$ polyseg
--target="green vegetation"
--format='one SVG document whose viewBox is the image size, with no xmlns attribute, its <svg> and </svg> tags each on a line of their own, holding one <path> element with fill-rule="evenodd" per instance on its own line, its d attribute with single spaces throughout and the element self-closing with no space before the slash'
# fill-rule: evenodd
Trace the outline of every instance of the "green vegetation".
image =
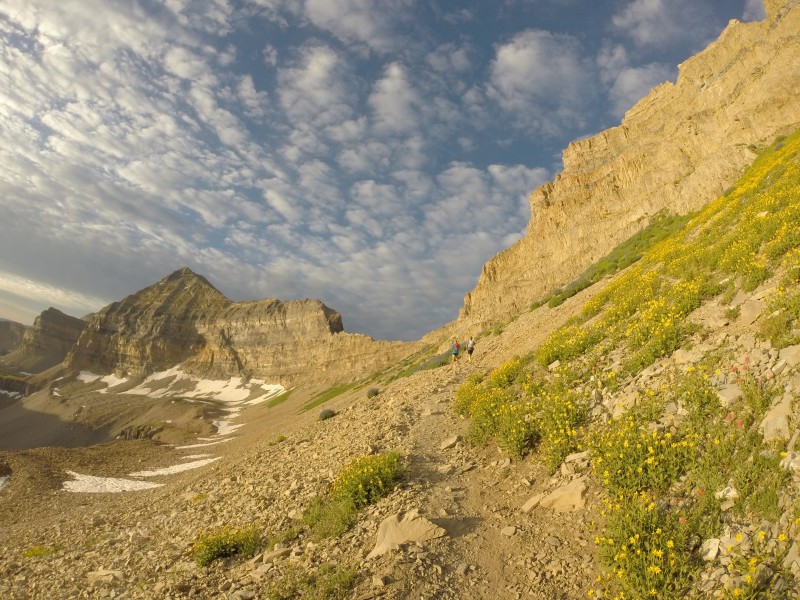
<svg viewBox="0 0 800 600">
<path fill-rule="evenodd" d="M 340 470 L 327 495 L 315 499 L 304 513 L 303 520 L 313 538 L 320 539 L 339 536 L 351 526 L 356 516 L 357 511 L 387 495 L 392 491 L 403 475 L 404 471 L 401 454 L 395 453 L 388 453 L 361 457 L 354 460 Z"/>
<path fill-rule="evenodd" d="M 290 396 L 295 389 L 293 388 L 283 392 L 274 398 L 273 398 L 267 402 L 267 408 L 273 408 L 288 400 Z"/>
<path fill-rule="evenodd" d="M 372 387 L 367 390 L 367 398 L 370 399 L 376 397 L 380 392 L 380 390 L 376 387 Z"/>
<path fill-rule="evenodd" d="M 245 558 L 255 555 L 261 546 L 261 536 L 258 530 L 254 525 L 239 528 L 223 527 L 209 532 L 201 531 L 195 539 L 192 549 L 193 556 L 198 566 L 206 566 L 217 559 L 236 555 Z"/>
<path fill-rule="evenodd" d="M 702 539 L 721 538 L 725 527 L 735 541 L 725 548 L 730 579 L 726 590 L 705 590 L 709 597 L 774 598 L 787 596 L 790 577 L 780 577 L 783 557 L 797 534 L 798 520 L 782 519 L 790 476 L 780 465 L 780 454 L 766 442 L 758 427 L 779 390 L 753 374 L 745 357 L 737 364 L 729 347 L 709 352 L 696 367 L 666 370 L 661 358 L 702 339 L 703 332 L 688 317 L 712 297 L 727 305 L 739 291 L 751 291 L 778 274 L 779 286 L 767 291 L 760 335 L 778 349 L 800 341 L 800 131 L 761 155 L 734 188 L 690 218 L 659 217 L 649 230 L 618 249 L 581 277 L 572 290 L 629 267 L 583 305 L 580 312 L 548 337 L 530 356 L 518 357 L 486 375 L 474 375 L 456 391 L 454 410 L 471 419 L 469 438 L 476 443 L 494 442 L 512 455 L 533 454 L 554 472 L 569 452 L 589 450 L 591 470 L 606 496 L 595 542 L 605 571 L 589 594 L 612 598 L 683 598 L 704 567 L 698 548 Z M 611 394 L 623 384 L 647 381 L 638 375 L 657 362 L 658 389 L 644 389 L 627 405 L 631 407 L 608 421 L 588 419 L 594 391 Z M 723 406 L 715 390 L 721 381 L 737 381 L 742 397 Z M 731 308 L 727 318 L 738 318 L 739 312 Z M 737 492 L 725 497 L 729 485 Z"/>
<path fill-rule="evenodd" d="M 621 244 L 605 257 L 593 265 L 575 280 L 568 284 L 565 288 L 554 291 L 532 305 L 531 310 L 546 304 L 552 308 L 561 304 L 569 298 L 607 277 L 612 276 L 638 261 L 651 247 L 675 234 L 682 229 L 689 220 L 691 216 L 681 215 L 671 215 L 662 211 L 642 230 Z"/>
<path fill-rule="evenodd" d="M 22 554 L 23 559 L 37 558 L 46 557 L 52 555 L 56 552 L 57 548 L 45 546 L 34 546 L 25 550 Z"/>
<path fill-rule="evenodd" d="M 336 415 L 336 413 L 333 409 L 327 408 L 321 410 L 318 417 L 320 421 L 328 420 Z"/>
<path fill-rule="evenodd" d="M 308 598 L 316 600 L 333 600 L 350 598 L 352 590 L 358 582 L 359 577 L 355 570 L 328 564 L 322 566 L 314 572 L 307 572 L 298 567 L 290 568 L 283 577 L 270 581 L 267 591 L 267 599 L 272 600 L 291 600 L 297 598 Z"/>
<path fill-rule="evenodd" d="M 301 412 L 304 412 L 320 405 L 352 389 L 356 385 L 355 381 L 350 383 L 342 384 L 332 387 L 319 396 L 308 402 L 301 407 Z"/>
</svg>

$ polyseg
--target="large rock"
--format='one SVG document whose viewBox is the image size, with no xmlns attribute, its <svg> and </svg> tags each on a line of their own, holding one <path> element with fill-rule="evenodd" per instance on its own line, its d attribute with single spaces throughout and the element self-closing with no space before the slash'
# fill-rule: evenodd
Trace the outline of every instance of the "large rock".
<svg viewBox="0 0 800 600">
<path fill-rule="evenodd" d="M 545 508 L 549 508 L 557 512 L 572 512 L 582 509 L 585 505 L 585 495 L 587 488 L 586 477 L 580 477 L 557 489 L 541 499 L 539 505 Z"/>
<path fill-rule="evenodd" d="M 793 399 L 791 393 L 785 393 L 770 409 L 760 424 L 760 429 L 763 433 L 765 442 L 770 442 L 780 440 L 788 440 L 790 433 L 790 419 L 792 415 L 791 407 Z"/>
<path fill-rule="evenodd" d="M 370 559 L 380 556 L 391 550 L 396 548 L 403 544 L 411 542 L 421 542 L 443 537 L 448 534 L 445 530 L 419 515 L 418 508 L 407 512 L 401 517 L 400 513 L 390 516 L 382 521 L 378 529 L 376 545 L 366 558 Z"/>
<path fill-rule="evenodd" d="M 677 82 L 661 84 L 627 112 L 620 125 L 589 138 L 572 143 L 563 153 L 563 170 L 552 182 L 542 185 L 531 194 L 531 218 L 525 237 L 486 263 L 476 287 L 467 295 L 459 316 L 460 326 L 497 321 L 526 308 L 548 291 L 568 283 L 612 249 L 644 227 L 662 209 L 680 213 L 692 212 L 722 194 L 754 159 L 759 148 L 797 128 L 800 105 L 800 7 L 797 0 L 769 0 L 766 21 L 745 23 L 732 20 L 716 41 L 681 65 Z"/>
</svg>

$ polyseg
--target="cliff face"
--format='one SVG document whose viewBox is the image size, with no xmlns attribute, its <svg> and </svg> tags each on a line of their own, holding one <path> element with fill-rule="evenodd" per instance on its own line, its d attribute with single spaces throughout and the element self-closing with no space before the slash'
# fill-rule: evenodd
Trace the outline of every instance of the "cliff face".
<svg viewBox="0 0 800 600">
<path fill-rule="evenodd" d="M 187 371 L 206 377 L 254 376 L 290 386 L 304 377 L 319 377 L 329 371 L 344 372 L 354 375 L 384 366 L 410 352 L 406 344 L 375 341 L 368 337 L 344 333 L 340 314 L 316 300 L 282 301 L 271 299 L 233 303 L 203 278 L 186 269 L 181 269 L 151 286 L 103 309 L 93 318 L 66 360 L 68 369 L 135 374 L 147 374 L 180 365 Z"/>
<path fill-rule="evenodd" d="M 566 284 L 623 241 L 644 227 L 660 209 L 688 213 L 720 195 L 755 157 L 756 149 L 800 127 L 800 0 L 769 0 L 766 4 L 768 19 L 757 24 L 732 21 L 718 39 L 702 52 L 683 63 L 676 83 L 663 83 L 627 112 L 620 126 L 572 144 L 563 153 L 564 170 L 552 181 L 541 186 L 531 194 L 531 219 L 524 238 L 486 263 L 475 289 L 467 295 L 459 316 L 459 325 L 487 325 L 525 308 L 550 290 Z"/>
<path fill-rule="evenodd" d="M 17 370 L 34 373 L 38 373 L 61 363 L 78 339 L 87 324 L 84 320 L 67 315 L 52 307 L 44 311 L 36 318 L 32 327 L 26 330 L 18 346 L 3 358 L 5 364 Z"/>
<path fill-rule="evenodd" d="M 0 321 L 0 354 L 4 354 L 18 347 L 21 342 L 26 330 L 24 325 L 11 321 Z"/>
<path fill-rule="evenodd" d="M 197 327 L 198 321 L 212 317 L 232 303 L 203 278 L 183 268 L 151 286 L 106 307 L 94 316 L 67 359 L 67 367 L 74 369 L 92 369 L 102 372 L 148 373 L 169 368 L 181 362 L 203 348 L 205 342 Z"/>
</svg>

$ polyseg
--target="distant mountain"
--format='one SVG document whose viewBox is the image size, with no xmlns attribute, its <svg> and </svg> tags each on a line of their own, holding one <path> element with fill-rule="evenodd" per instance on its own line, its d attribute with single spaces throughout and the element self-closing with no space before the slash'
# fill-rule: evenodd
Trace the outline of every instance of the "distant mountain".
<svg viewBox="0 0 800 600">
<path fill-rule="evenodd" d="M 18 344 L 4 358 L 3 362 L 14 367 L 18 370 L 34 373 L 43 371 L 61 363 L 77 340 L 87 323 L 80 319 L 67 315 L 52 307 L 44 311 L 36 318 L 32 327 L 24 329 L 24 334 Z"/>
<path fill-rule="evenodd" d="M 0 355 L 4 354 L 16 348 L 21 342 L 27 328 L 23 325 L 10 320 L 0 319 Z"/>
<path fill-rule="evenodd" d="M 293 383 L 305 377 L 323 377 L 344 371 L 346 377 L 387 364 L 410 352 L 413 345 L 388 342 L 377 342 L 365 336 L 344 333 L 341 315 L 317 300 L 280 301 L 273 299 L 233 303 L 203 277 L 183 267 L 155 284 L 104 308 L 92 317 L 66 360 L 67 369 L 145 375 L 180 365 L 187 370 L 205 377 L 260 376 L 274 382 Z"/>
</svg>

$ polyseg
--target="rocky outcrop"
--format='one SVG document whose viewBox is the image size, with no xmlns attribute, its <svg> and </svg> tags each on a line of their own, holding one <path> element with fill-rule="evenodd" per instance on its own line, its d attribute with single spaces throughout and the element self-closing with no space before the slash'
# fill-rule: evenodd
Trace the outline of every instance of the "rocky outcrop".
<svg viewBox="0 0 800 600">
<path fill-rule="evenodd" d="M 21 342 L 27 328 L 23 325 L 12 321 L 4 320 L 0 320 L 0 355 L 4 354 L 18 347 Z"/>
<path fill-rule="evenodd" d="M 570 145 L 563 153 L 564 170 L 552 181 L 541 186 L 531 194 L 531 219 L 524 238 L 486 263 L 475 289 L 467 295 L 459 316 L 460 325 L 488 325 L 520 311 L 552 289 L 564 285 L 646 225 L 662 209 L 682 213 L 694 211 L 724 192 L 753 160 L 759 148 L 800 127 L 800 3 L 796 0 L 771 0 L 765 3 L 768 17 L 764 22 L 742 23 L 733 20 L 718 39 L 702 52 L 681 64 L 677 83 L 663 83 L 626 113 L 621 125 Z"/>
<path fill-rule="evenodd" d="M 168 368 L 191 357 L 205 346 L 205 339 L 198 330 L 198 322 L 214 317 L 232 304 L 204 278 L 186 269 L 181 269 L 153 285 L 108 306 L 94 316 L 67 359 L 67 366 L 73 370 L 87 369 L 102 372 L 117 372 L 144 374 Z"/>
<path fill-rule="evenodd" d="M 3 363 L 17 372 L 39 373 L 61 363 L 78 339 L 87 324 L 84 320 L 67 315 L 52 307 L 44 311 L 36 318 L 32 327 L 27 328 L 19 345 L 3 357 Z"/>
<path fill-rule="evenodd" d="M 411 352 L 414 346 L 401 343 L 377 342 L 365 336 L 344 333 L 340 314 L 317 300 L 280 301 L 275 299 L 233 303 L 204 278 L 187 269 L 181 269 L 151 286 L 103 309 L 93 318 L 67 359 L 68 369 L 131 374 L 148 374 L 181 364 L 185 370 L 203 376 L 228 377 L 233 375 L 264 378 L 272 382 L 292 385 L 304 377 L 325 378 L 326 374 L 345 372 L 354 376 L 387 365 Z"/>
</svg>

